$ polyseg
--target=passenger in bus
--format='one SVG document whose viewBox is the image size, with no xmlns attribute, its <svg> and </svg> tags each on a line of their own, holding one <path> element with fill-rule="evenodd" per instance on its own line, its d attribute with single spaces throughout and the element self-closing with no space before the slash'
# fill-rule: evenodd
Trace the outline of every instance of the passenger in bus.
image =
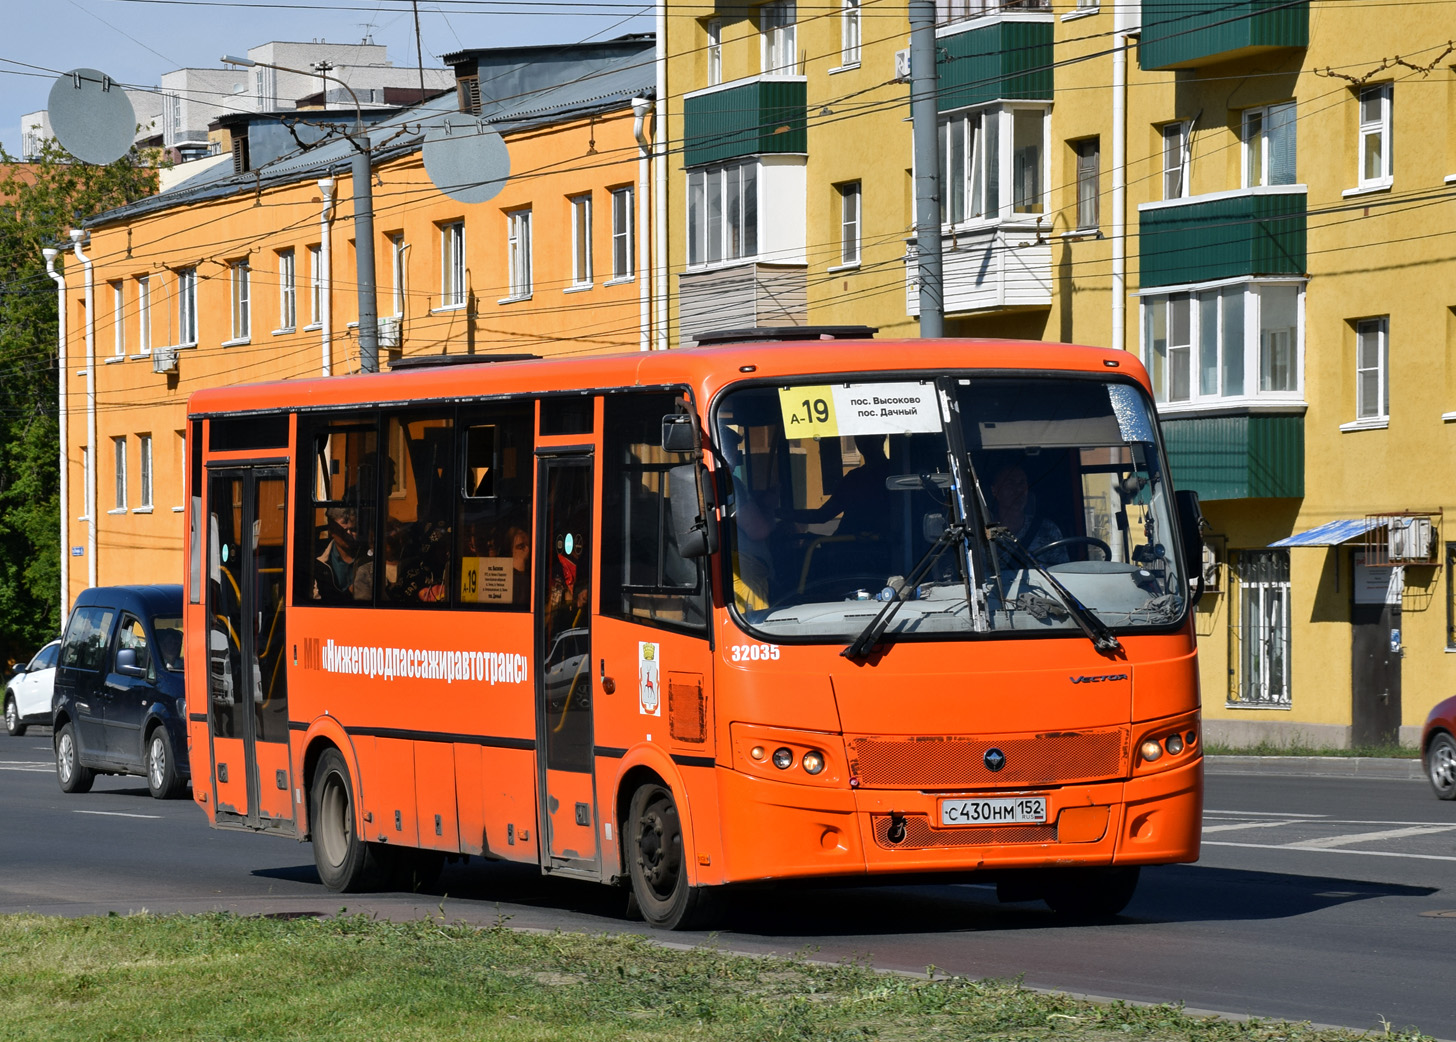
<svg viewBox="0 0 1456 1042">
<path fill-rule="evenodd" d="M 879 535 L 894 506 L 893 494 L 886 486 L 886 480 L 890 475 L 890 461 L 884 450 L 885 436 L 877 435 L 855 435 L 854 443 L 864 462 L 843 475 L 828 498 L 818 507 L 787 512 L 784 519 L 806 524 L 820 524 L 837 517 L 841 518 L 834 534 L 849 535 L 871 533 Z"/>
<path fill-rule="evenodd" d="M 992 523 L 1006 528 L 1018 543 L 1036 556 L 1043 565 L 1065 563 L 1068 559 L 1066 547 L 1056 547 L 1043 553 L 1038 551 L 1043 547 L 1064 539 L 1061 530 L 1050 518 L 1038 515 L 1026 472 L 1020 464 L 1009 463 L 997 470 L 991 484 Z M 1002 570 L 1009 570 L 1024 566 L 1013 552 L 997 544 L 997 559 Z"/>
<path fill-rule="evenodd" d="M 382 573 L 382 587 L 385 599 L 389 598 L 389 591 L 397 584 L 402 548 L 402 526 L 396 518 L 388 517 L 385 522 L 382 568 L 376 568 L 376 561 L 372 559 L 366 561 L 357 569 L 353 585 L 354 600 L 372 601 L 377 578 L 376 572 Z"/>
<path fill-rule="evenodd" d="M 448 600 L 447 580 L 450 572 L 450 526 L 421 521 L 402 526 L 401 553 L 397 582 L 386 588 L 389 599 L 396 602 L 415 603 L 437 603 Z"/>
<path fill-rule="evenodd" d="M 357 516 L 353 507 L 333 506 L 326 509 L 326 544 L 313 563 L 312 600 L 328 603 L 345 603 L 354 599 L 354 581 L 360 564 L 357 534 Z"/>
<path fill-rule="evenodd" d="M 507 530 L 507 543 L 511 549 L 513 576 L 512 595 L 512 603 L 516 606 L 525 606 L 529 604 L 530 588 L 530 538 L 525 528 L 518 525 L 511 525 Z"/>
</svg>

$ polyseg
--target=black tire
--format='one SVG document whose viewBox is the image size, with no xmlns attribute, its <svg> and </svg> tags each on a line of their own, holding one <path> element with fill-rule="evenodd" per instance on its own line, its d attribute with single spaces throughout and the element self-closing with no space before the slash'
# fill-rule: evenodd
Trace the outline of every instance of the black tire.
<svg viewBox="0 0 1456 1042">
<path fill-rule="evenodd" d="M 5 695 L 4 711 L 6 730 L 9 735 L 15 737 L 23 736 L 27 730 L 27 725 L 22 722 L 14 696 L 7 691 Z"/>
<path fill-rule="evenodd" d="M 626 851 L 633 895 L 644 920 L 655 928 L 671 930 L 704 927 L 711 916 L 713 891 L 709 888 L 691 887 L 687 875 L 680 819 L 671 792 L 661 784 L 648 784 L 635 791 L 630 804 Z"/>
<path fill-rule="evenodd" d="M 1437 733 L 1426 749 L 1425 764 L 1428 778 L 1437 798 L 1444 800 L 1456 800 L 1456 741 L 1449 733 Z"/>
<path fill-rule="evenodd" d="M 144 752 L 144 764 L 150 794 L 155 799 L 162 800 L 176 798 L 183 786 L 165 727 L 157 725 L 148 735 Z"/>
<path fill-rule="evenodd" d="M 317 764 L 310 792 L 310 831 L 318 873 L 324 885 L 333 892 L 356 892 L 374 887 L 380 878 L 379 868 L 368 843 L 356 832 L 352 783 L 343 756 L 332 747 L 322 754 Z"/>
<path fill-rule="evenodd" d="M 91 790 L 95 777 L 95 772 L 80 763 L 79 752 L 72 725 L 68 722 L 63 724 L 55 736 L 57 775 L 61 790 L 66 793 L 85 793 Z"/>
<path fill-rule="evenodd" d="M 1043 899 L 1052 910 L 1067 918 L 1082 921 L 1096 921 L 1109 919 L 1118 915 L 1132 899 L 1139 880 L 1139 867 L 1107 867 L 1059 870 L 1048 874 Z"/>
</svg>

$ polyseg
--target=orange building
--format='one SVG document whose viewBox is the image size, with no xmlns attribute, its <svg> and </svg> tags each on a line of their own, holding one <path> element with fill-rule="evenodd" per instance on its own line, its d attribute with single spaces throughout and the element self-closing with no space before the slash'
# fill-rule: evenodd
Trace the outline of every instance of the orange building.
<svg viewBox="0 0 1456 1042">
<path fill-rule="evenodd" d="M 357 113 L 334 111 L 233 117 L 221 121 L 232 155 L 159 195 L 89 220 L 64 264 L 67 333 L 60 404 L 68 465 L 63 486 L 63 610 L 86 585 L 180 580 L 183 543 L 186 398 L 198 388 L 361 371 L 352 143 L 346 138 Z M 640 348 L 651 343 L 650 242 L 645 227 L 653 38 L 637 36 L 596 44 L 466 51 L 446 57 L 457 71 L 458 91 L 394 114 L 364 113 L 371 147 L 374 266 L 380 366 L 425 354 L 572 354 Z M 433 184 L 425 162 L 449 122 L 450 137 L 503 140 L 510 175 L 492 198 L 462 203 Z"/>
</svg>

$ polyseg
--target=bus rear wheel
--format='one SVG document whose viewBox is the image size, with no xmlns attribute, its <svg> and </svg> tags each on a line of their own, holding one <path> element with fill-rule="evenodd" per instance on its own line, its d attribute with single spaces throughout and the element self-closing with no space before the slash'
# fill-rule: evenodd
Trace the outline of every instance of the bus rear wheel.
<svg viewBox="0 0 1456 1042">
<path fill-rule="evenodd" d="M 352 783 L 343 757 L 336 749 L 328 749 L 319 758 L 310 792 L 310 827 L 316 865 L 321 880 L 328 889 L 337 892 L 355 892 L 373 886 L 378 873 L 370 846 L 356 831 Z"/>
<path fill-rule="evenodd" d="M 680 818 L 671 792 L 660 784 L 648 784 L 635 791 L 630 804 L 628 822 L 628 867 L 634 897 L 644 919 L 651 926 L 661 929 L 689 929 L 704 924 L 710 913 L 711 898 L 709 889 L 690 886 L 686 869 Z"/>
<path fill-rule="evenodd" d="M 1082 921 L 1108 920 L 1122 912 L 1132 898 L 1139 880 L 1139 867 L 1133 866 L 1065 869 L 1048 874 L 1043 899 L 1052 910 L 1067 918 Z"/>
</svg>

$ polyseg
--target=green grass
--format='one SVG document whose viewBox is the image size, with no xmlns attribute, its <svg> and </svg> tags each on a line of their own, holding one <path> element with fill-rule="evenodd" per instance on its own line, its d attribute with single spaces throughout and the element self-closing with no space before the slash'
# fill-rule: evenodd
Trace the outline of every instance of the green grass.
<svg viewBox="0 0 1456 1042">
<path fill-rule="evenodd" d="M 1420 758 L 1420 752 L 1416 747 L 1394 746 L 1376 746 L 1345 748 L 1336 748 L 1312 746 L 1298 741 L 1282 744 L 1265 740 L 1253 746 L 1232 746 L 1214 742 L 1206 742 L 1204 748 L 1205 755 L 1282 756 L 1320 756 L 1353 758 L 1357 757 L 1415 759 Z"/>
<path fill-rule="evenodd" d="M 1193 1017 L 1175 1006 L 1104 1005 L 1031 991 L 1014 982 L 880 974 L 862 965 L 814 965 L 805 958 L 750 958 L 703 948 L 679 951 L 640 937 L 525 933 L 499 926 L 482 929 L 433 920 L 396 923 L 355 916 L 279 920 L 219 915 L 64 919 L 29 916 L 0 917 L 0 1033 L 6 1040 L 248 1040 L 490 1040 L 494 1042 L 644 1042 L 648 1040 L 871 1042 L 982 1040 L 986 1042 L 1110 1042 L 1115 1039 L 1202 1042 L 1351 1042 L 1360 1034 L 1271 1021 L 1231 1021 Z M 1417 1042 L 1426 1036 L 1392 1028 L 1384 1036 L 1396 1042 Z"/>
</svg>

